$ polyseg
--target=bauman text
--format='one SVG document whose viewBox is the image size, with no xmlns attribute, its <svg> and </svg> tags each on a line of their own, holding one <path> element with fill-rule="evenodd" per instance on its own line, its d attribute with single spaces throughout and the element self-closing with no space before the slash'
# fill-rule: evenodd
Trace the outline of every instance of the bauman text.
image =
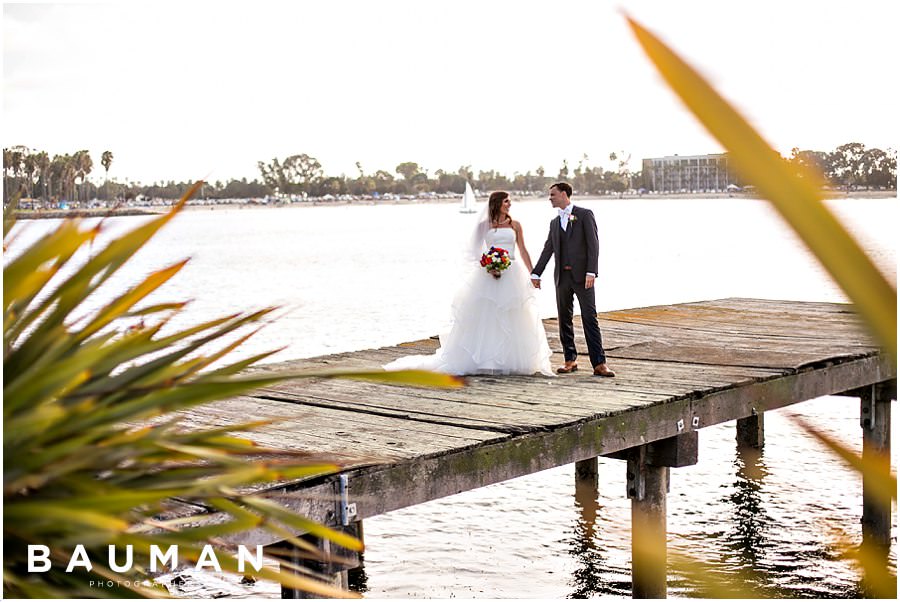
<svg viewBox="0 0 900 602">
<path fill-rule="evenodd" d="M 156 572 L 159 566 L 164 566 L 168 563 L 171 570 L 175 570 L 178 565 L 178 545 L 170 545 L 164 553 L 157 545 L 150 545 L 150 572 Z M 28 545 L 28 573 L 50 571 L 49 547 L 42 545 Z M 251 554 L 246 545 L 238 545 L 238 572 L 245 572 L 245 563 L 249 563 L 255 571 L 261 571 L 263 562 L 263 546 L 257 544 L 255 554 Z M 116 562 L 117 552 L 115 545 L 108 545 L 108 568 L 115 572 L 124 573 L 132 569 L 133 561 L 133 545 L 126 545 L 124 563 L 120 565 Z M 200 569 L 211 568 L 218 572 L 223 572 L 213 546 L 206 544 L 202 548 L 194 567 Z M 73 550 L 65 572 L 72 572 L 76 568 L 83 568 L 89 571 L 93 568 L 84 546 L 80 543 Z"/>
</svg>

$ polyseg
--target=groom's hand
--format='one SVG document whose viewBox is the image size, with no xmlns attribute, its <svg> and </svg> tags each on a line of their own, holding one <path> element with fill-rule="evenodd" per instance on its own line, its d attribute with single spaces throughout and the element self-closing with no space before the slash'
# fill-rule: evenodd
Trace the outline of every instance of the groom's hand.
<svg viewBox="0 0 900 602">
<path fill-rule="evenodd" d="M 595 277 L 588 274 L 585 278 L 585 288 L 588 289 L 592 288 L 594 285 Z"/>
<path fill-rule="evenodd" d="M 534 287 L 535 288 L 539 289 L 541 288 L 540 279 L 532 279 L 531 281 Z"/>
</svg>

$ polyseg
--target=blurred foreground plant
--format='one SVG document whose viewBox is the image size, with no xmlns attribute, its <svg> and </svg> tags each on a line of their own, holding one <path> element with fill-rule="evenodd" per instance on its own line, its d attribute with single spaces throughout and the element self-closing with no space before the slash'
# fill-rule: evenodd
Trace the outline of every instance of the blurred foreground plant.
<svg viewBox="0 0 900 602">
<path fill-rule="evenodd" d="M 248 377 L 236 375 L 274 351 L 220 366 L 221 361 L 250 337 L 273 308 L 226 316 L 167 334 L 161 330 L 186 304 L 171 303 L 137 307 L 146 297 L 180 271 L 185 261 L 160 269 L 93 312 L 76 320 L 77 311 L 163 226 L 176 215 L 200 185 L 199 181 L 172 210 L 113 240 L 82 263 L 72 259 L 98 236 L 105 223 L 85 229 L 79 220 L 67 220 L 26 248 L 17 250 L 4 266 L 3 378 L 4 458 L 4 597 L 82 597 L 166 596 L 164 589 L 145 586 L 150 546 L 178 545 L 179 560 L 197 562 L 205 543 L 215 545 L 223 570 L 238 571 L 238 564 L 221 537 L 260 527 L 314 554 L 317 550 L 292 534 L 305 531 L 357 551 L 362 542 L 288 511 L 273 502 L 240 492 L 247 485 L 304 478 L 338 470 L 341 463 L 320 455 L 264 449 L 234 434 L 254 428 L 259 422 L 191 432 L 178 428 L 177 420 L 162 415 L 295 377 L 344 377 L 438 386 L 459 386 L 458 378 L 421 372 L 340 372 Z M 246 571 L 319 596 L 349 595 L 309 576 L 266 568 Z M 220 514 L 215 521 L 160 518 L 186 502 Z M 52 570 L 28 573 L 27 545 L 49 546 Z M 123 574 L 110 571 L 106 563 L 109 545 L 117 546 L 117 562 L 123 563 L 125 546 L 133 545 L 134 567 Z M 83 544 L 94 570 L 64 571 L 77 544 Z M 4 210 L 4 248 L 17 244 L 13 232 L 15 202 Z M 114 587 L 91 587 L 90 581 L 113 580 Z M 304 570 L 274 558 L 283 567 Z"/>
<path fill-rule="evenodd" d="M 692 112 L 727 151 L 735 167 L 776 209 L 803 241 L 850 299 L 875 336 L 892 355 L 897 356 L 897 293 L 853 238 L 823 203 L 821 174 L 805 173 L 800 177 L 781 157 L 727 101 L 720 96 L 704 78 L 650 32 L 629 18 L 629 24 L 645 52 L 672 89 Z"/>
<path fill-rule="evenodd" d="M 871 260 L 823 202 L 821 174 L 809 173 L 798 175 L 762 137 L 700 74 L 660 40 L 633 19 L 626 17 L 633 32 L 647 55 L 671 88 L 697 118 L 728 152 L 735 167 L 775 208 L 817 258 L 854 305 L 872 334 L 893 358 L 897 353 L 897 296 L 895 287 L 884 277 Z M 891 474 L 890 458 L 877 456 L 867 461 L 803 420 L 794 418 L 801 428 L 820 441 L 858 472 L 873 475 L 878 503 L 890 509 L 897 494 L 896 477 Z M 896 598 L 896 576 L 887 569 L 887 556 L 865 541 L 853 551 L 844 536 L 840 545 L 846 557 L 853 559 L 862 569 L 868 591 L 878 597 Z M 698 562 L 679 557 L 676 564 L 697 581 L 723 598 L 730 589 L 740 597 L 752 597 L 751 590 L 736 580 L 711 580 Z"/>
</svg>

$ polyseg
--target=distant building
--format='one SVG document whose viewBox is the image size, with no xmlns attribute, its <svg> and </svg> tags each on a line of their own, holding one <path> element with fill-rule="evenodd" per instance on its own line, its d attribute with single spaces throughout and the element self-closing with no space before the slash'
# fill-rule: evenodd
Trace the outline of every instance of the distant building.
<svg viewBox="0 0 900 602">
<path fill-rule="evenodd" d="M 730 169 L 729 161 L 726 154 L 710 154 L 706 155 L 686 156 L 675 155 L 657 158 L 642 159 L 642 184 L 647 191 L 664 192 L 700 192 L 704 191 L 717 192 L 725 191 L 729 185 L 738 184 L 736 177 Z"/>
</svg>

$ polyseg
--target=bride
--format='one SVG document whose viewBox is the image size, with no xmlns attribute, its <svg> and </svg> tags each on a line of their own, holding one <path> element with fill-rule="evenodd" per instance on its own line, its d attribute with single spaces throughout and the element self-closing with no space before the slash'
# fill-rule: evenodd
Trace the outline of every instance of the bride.
<svg viewBox="0 0 900 602">
<path fill-rule="evenodd" d="M 402 357 L 386 365 L 387 370 L 422 369 L 457 375 L 470 374 L 532 374 L 539 372 L 547 376 L 554 376 L 550 363 L 551 353 L 537 307 L 536 291 L 530 281 L 532 262 L 525 246 L 521 224 L 512 219 L 509 212 L 511 201 L 508 192 L 498 191 L 492 194 L 479 216 L 465 255 L 468 267 L 451 307 L 451 322 L 448 332 L 440 334 L 440 348 L 432 355 Z M 511 265 L 501 272 L 489 271 L 479 263 L 483 253 L 492 247 L 508 251 Z"/>
</svg>

